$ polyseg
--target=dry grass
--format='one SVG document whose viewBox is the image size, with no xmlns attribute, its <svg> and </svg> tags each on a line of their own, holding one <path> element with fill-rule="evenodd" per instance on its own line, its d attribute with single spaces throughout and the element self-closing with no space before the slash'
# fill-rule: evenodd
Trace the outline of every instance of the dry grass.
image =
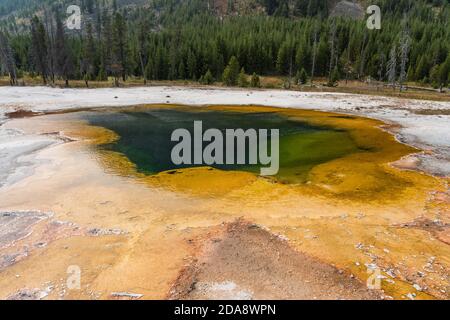
<svg viewBox="0 0 450 320">
<path fill-rule="evenodd" d="M 407 85 L 416 87 L 414 88 L 410 88 L 406 91 L 399 92 L 398 87 L 395 91 L 391 87 L 386 87 L 382 84 L 378 83 L 369 84 L 365 82 L 357 81 L 340 81 L 337 87 L 329 87 L 325 85 L 327 81 L 326 79 L 315 79 L 313 88 L 309 85 L 299 86 L 294 87 L 303 91 L 310 91 L 314 92 L 318 91 L 329 92 L 337 92 L 359 94 L 364 94 L 382 96 L 394 97 L 423 100 L 444 101 L 450 101 L 450 92 L 439 93 L 438 91 L 433 91 L 432 87 L 423 87 L 423 89 L 417 89 L 418 85 L 415 83 L 408 83 Z"/>
</svg>

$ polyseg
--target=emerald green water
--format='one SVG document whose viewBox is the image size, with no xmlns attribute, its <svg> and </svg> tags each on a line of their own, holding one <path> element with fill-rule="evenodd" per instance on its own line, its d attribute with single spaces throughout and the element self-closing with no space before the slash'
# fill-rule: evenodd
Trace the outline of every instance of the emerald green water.
<svg viewBox="0 0 450 320">
<path fill-rule="evenodd" d="M 136 166 L 138 171 L 149 175 L 164 171 L 196 166 L 194 165 L 174 165 L 171 160 L 171 149 L 179 142 L 171 142 L 171 134 L 175 129 L 184 128 L 190 131 L 193 138 L 193 129 L 194 121 L 203 121 L 203 132 L 210 128 L 217 128 L 223 132 L 227 129 L 279 129 L 280 135 L 280 169 L 276 179 L 286 182 L 305 182 L 309 171 L 315 166 L 354 152 L 361 152 L 349 135 L 346 131 L 325 127 L 314 126 L 304 122 L 293 120 L 274 112 L 250 113 L 219 111 L 185 111 L 174 109 L 151 109 L 146 111 L 132 112 L 134 111 L 103 113 L 90 113 L 85 118 L 93 125 L 104 127 L 113 131 L 121 137 L 116 142 L 100 146 L 100 148 L 121 153 L 128 157 Z M 226 170 L 239 170 L 259 173 L 261 165 L 212 165 L 216 168 Z M 204 142 L 205 147 L 210 142 Z"/>
</svg>

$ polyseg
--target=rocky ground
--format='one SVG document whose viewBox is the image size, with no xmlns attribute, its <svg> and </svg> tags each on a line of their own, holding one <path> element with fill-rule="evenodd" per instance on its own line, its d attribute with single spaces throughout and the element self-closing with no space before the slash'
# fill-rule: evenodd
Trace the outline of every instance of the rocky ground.
<svg viewBox="0 0 450 320">
<path fill-rule="evenodd" d="M 273 299 L 317 299 L 321 300 L 358 299 L 379 299 L 383 296 L 377 291 L 369 290 L 365 284 L 355 279 L 353 275 L 344 272 L 330 265 L 296 251 L 289 246 L 285 238 L 281 236 L 272 234 L 260 226 L 240 220 L 223 226 L 211 234 L 210 239 L 202 239 L 202 249 L 195 261 L 183 270 L 171 289 L 168 299 L 254 299 L 258 300 Z"/>
</svg>

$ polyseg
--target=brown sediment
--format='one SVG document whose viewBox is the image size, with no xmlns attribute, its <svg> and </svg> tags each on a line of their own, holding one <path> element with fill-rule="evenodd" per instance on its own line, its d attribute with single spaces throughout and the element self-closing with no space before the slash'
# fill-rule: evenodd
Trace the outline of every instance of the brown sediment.
<svg viewBox="0 0 450 320">
<path fill-rule="evenodd" d="M 283 237 L 275 235 L 257 225 L 241 220 L 237 221 L 212 229 L 208 238 L 198 239 L 200 249 L 200 253 L 193 262 L 182 271 L 173 285 L 168 295 L 168 299 L 181 299 L 185 300 L 200 299 L 255 299 L 259 300 L 274 299 L 293 299 L 297 300 L 310 299 L 326 300 L 331 299 L 379 299 L 383 297 L 380 291 L 374 290 L 369 290 L 366 285 L 355 279 L 354 276 L 293 249 Z"/>
<path fill-rule="evenodd" d="M 446 180 L 432 177 L 415 171 L 400 170 L 389 164 L 418 150 L 397 142 L 393 136 L 379 128 L 380 121 L 319 112 L 250 106 L 242 107 L 216 106 L 208 109 L 265 112 L 279 112 L 316 124 L 333 126 L 347 130 L 358 144 L 372 152 L 354 154 L 317 166 L 311 171 L 308 183 L 303 185 L 283 184 L 248 173 L 202 168 L 169 171 L 152 176 L 146 176 L 137 172 L 135 166 L 125 156 L 109 151 L 99 151 L 95 146 L 116 140 L 118 136 L 106 129 L 91 126 L 72 113 L 11 120 L 6 126 L 22 129 L 26 132 L 40 133 L 59 132 L 76 140 L 69 144 L 61 144 L 40 152 L 39 157 L 46 160 L 37 169 L 33 176 L 0 191 L 0 210 L 27 210 L 31 208 L 54 213 L 53 220 L 70 222 L 85 230 L 127 230 L 123 235 L 107 232 L 94 237 L 86 233 L 74 234 L 69 232 L 48 242 L 44 247 L 32 251 L 24 258 L 0 272 L 0 298 L 8 297 L 24 288 L 45 288 L 48 281 L 56 287 L 46 298 L 111 299 L 111 292 L 130 292 L 143 295 L 143 299 L 163 299 L 175 283 L 180 283 L 180 275 L 192 266 L 198 267 L 206 280 L 207 271 L 214 269 L 222 258 L 219 251 L 207 251 L 199 239 L 212 240 L 211 236 L 222 223 L 231 223 L 239 217 L 270 229 L 271 233 L 287 236 L 289 248 L 277 242 L 269 245 L 281 249 L 287 259 L 291 251 L 297 262 L 333 264 L 346 275 L 353 274 L 363 285 L 368 277 L 366 264 L 378 266 L 383 276 L 382 287 L 384 294 L 399 299 L 415 294 L 418 299 L 449 298 L 449 284 L 450 248 L 443 235 L 426 228 L 403 228 L 398 226 L 421 217 L 446 224 L 450 222 Z M 238 251 L 256 239 L 266 239 L 274 236 L 250 229 L 250 232 L 229 232 L 227 251 Z M 82 290 L 68 290 L 64 285 L 69 265 L 79 265 L 82 271 Z M 273 270 L 284 270 L 271 255 L 266 261 L 259 255 L 260 266 L 274 264 Z M 194 261 L 212 258 L 212 263 L 203 269 Z M 318 276 L 323 272 L 339 283 L 332 270 L 319 268 Z M 275 281 L 279 291 L 285 284 L 281 271 Z M 263 250 L 249 246 L 247 255 L 260 254 Z M 244 273 L 242 282 L 257 278 L 250 273 Z M 39 242 L 40 232 L 36 229 L 34 242 Z M 132 110 L 162 106 L 139 106 Z M 418 284 L 424 290 L 416 291 L 413 284 Z M 301 276 L 300 268 L 293 278 Z M 200 112 L 209 108 L 195 108 Z M 45 228 L 41 222 L 36 228 Z"/>
<path fill-rule="evenodd" d="M 41 112 L 36 112 L 28 110 L 27 110 L 20 109 L 15 111 L 6 113 L 6 117 L 13 119 L 21 118 L 32 117 L 37 116 L 45 114 Z"/>
<path fill-rule="evenodd" d="M 11 112 L 7 112 L 5 115 L 10 119 L 16 119 L 32 117 L 40 116 L 45 115 L 51 115 L 66 114 L 93 110 L 94 108 L 78 108 L 59 110 L 34 111 L 19 108 L 19 109 L 16 110 Z M 103 108 L 95 108 L 95 111 L 96 110 L 100 110 Z"/>
<path fill-rule="evenodd" d="M 420 217 L 422 218 L 415 219 L 414 221 L 402 224 L 398 227 L 405 228 L 413 228 L 428 231 L 438 240 L 450 245 L 450 223 L 445 223 L 440 220 L 432 220 L 428 218 Z"/>
<path fill-rule="evenodd" d="M 412 111 L 416 114 L 425 115 L 450 115 L 450 110 L 446 109 L 437 109 L 433 110 L 427 109 L 419 109 L 421 110 L 416 110 Z"/>
<path fill-rule="evenodd" d="M 414 155 L 409 155 L 404 157 L 399 160 L 392 163 L 393 166 L 399 169 L 406 170 L 417 170 L 419 163 L 420 165 L 420 160 Z"/>
</svg>

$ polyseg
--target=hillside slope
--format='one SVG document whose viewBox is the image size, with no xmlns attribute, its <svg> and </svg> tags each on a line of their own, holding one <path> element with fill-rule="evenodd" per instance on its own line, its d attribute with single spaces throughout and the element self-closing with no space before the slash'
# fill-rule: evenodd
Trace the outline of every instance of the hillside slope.
<svg viewBox="0 0 450 320">
<path fill-rule="evenodd" d="M 138 11 L 143 7 L 147 8 L 151 7 L 156 12 L 168 11 L 172 12 L 181 7 L 189 8 L 194 13 L 208 12 L 215 15 L 222 16 L 251 15 L 264 15 L 288 17 L 292 18 L 314 16 L 319 15 L 323 17 L 334 16 L 341 16 L 353 18 L 362 18 L 365 14 L 365 10 L 368 5 L 375 4 L 380 6 L 383 12 L 389 14 L 401 11 L 405 11 L 418 5 L 424 3 L 438 8 L 448 4 L 450 0 L 423 0 L 419 1 L 407 0 L 374 0 L 369 2 L 365 0 L 74 0 L 0 0 L 0 20 L 18 20 L 22 22 L 30 20 L 33 15 L 42 13 L 44 8 L 53 11 L 65 12 L 64 8 L 74 4 L 79 5 L 85 15 L 93 14 L 99 8 L 112 7 L 125 9 L 131 11 Z"/>
</svg>

